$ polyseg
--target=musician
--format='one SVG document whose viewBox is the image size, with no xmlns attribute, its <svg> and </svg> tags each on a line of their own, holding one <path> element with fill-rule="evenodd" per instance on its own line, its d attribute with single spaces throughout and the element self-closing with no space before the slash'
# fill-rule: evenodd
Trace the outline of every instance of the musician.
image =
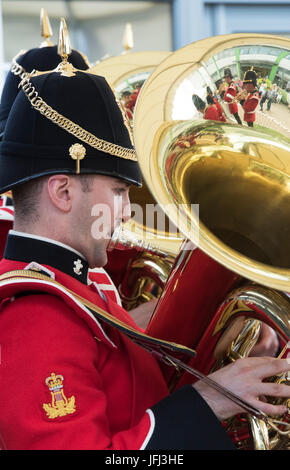
<svg viewBox="0 0 290 470">
<path fill-rule="evenodd" d="M 204 115 L 204 119 L 213 120 L 224 122 L 226 122 L 226 118 L 225 117 L 222 109 L 218 102 L 214 98 L 213 96 L 209 95 L 207 95 L 206 99 L 208 104 L 207 108 L 205 110 Z"/>
<path fill-rule="evenodd" d="M 133 113 L 134 109 L 130 106 L 131 100 L 131 92 L 127 90 L 123 92 L 121 98 L 121 102 L 125 109 L 128 119 L 131 120 L 133 119 Z"/>
<path fill-rule="evenodd" d="M 223 122 L 226 122 L 226 118 L 224 114 L 224 112 L 218 100 L 215 96 L 210 87 L 208 85 L 207 87 L 207 97 L 206 95 L 207 103 L 210 104 L 214 104 L 218 112 L 219 116 L 219 120 Z"/>
<path fill-rule="evenodd" d="M 18 64 L 23 69 L 20 74 L 15 75 L 12 71 L 8 72 L 3 89 L 0 105 L 0 139 L 3 134 L 10 110 L 17 95 L 19 90 L 18 86 L 21 79 L 21 75 L 23 71 L 30 72 L 33 70 L 46 71 L 55 69 L 60 64 L 60 57 L 57 50 L 57 46 L 47 45 L 48 46 L 36 47 L 17 55 L 12 65 Z M 1 207 L 0 220 L 0 259 L 2 258 L 8 232 L 11 227 L 12 229 L 14 215 L 13 206 L 13 200 L 5 195 L 0 200 L 0 205 L 6 208 Z M 102 268 L 97 268 L 89 271 L 89 282 L 93 282 L 97 288 L 101 290 L 114 299 L 117 303 L 121 304 L 119 295 L 107 271 Z M 70 63 L 80 70 L 88 70 L 89 63 L 84 55 L 80 52 L 76 50 L 72 50 L 70 56 Z M 138 320 L 138 324 L 144 324 L 144 317 L 148 318 L 151 312 L 147 314 L 147 310 L 153 307 L 153 303 L 148 303 L 148 305 L 141 306 L 136 310 L 132 310 L 131 315 Z"/>
<path fill-rule="evenodd" d="M 2 300 L 0 318 L 0 342 L 1 346 L 0 431 L 7 449 L 233 449 L 220 421 L 241 412 L 241 407 L 200 381 L 169 394 L 156 358 L 139 344 L 155 347 L 157 343 L 143 334 L 120 306 L 87 283 L 88 268 L 103 267 L 107 261 L 106 249 L 112 232 L 120 220 L 128 220 L 130 212 L 129 186 L 142 184 L 136 157 L 123 116 L 105 79 L 79 71 L 70 77 L 54 72 L 30 79 L 19 93 L 10 112 L 0 149 L 0 193 L 12 188 L 15 207 L 15 225 L 8 237 L 4 258 L 0 263 L 0 291 Z M 289 396 L 283 385 L 262 383 L 263 378 L 290 369 L 286 360 L 251 358 L 238 361 L 212 374 L 212 378 L 265 412 L 279 414 L 285 411 L 285 407 L 271 405 L 257 400 L 258 396 L 270 395 Z M 49 106 L 55 111 L 54 115 L 41 114 L 36 105 L 31 85 L 43 100 L 42 106 Z M 104 217 L 107 208 L 109 217 Z"/>
<path fill-rule="evenodd" d="M 228 85 L 225 92 L 224 96 L 224 100 L 228 105 L 229 110 L 230 114 L 232 114 L 236 120 L 238 124 L 242 124 L 242 122 L 239 116 L 238 111 L 238 106 L 236 96 L 237 98 L 237 92 L 233 79 L 232 73 L 230 68 L 226 68 L 224 71 L 224 78 L 226 82 Z"/>
<path fill-rule="evenodd" d="M 208 95 L 207 96 L 207 101 L 208 105 L 197 95 L 193 94 L 192 97 L 193 102 L 197 110 L 202 114 L 204 119 L 209 120 L 220 121 L 225 122 L 225 117 L 220 107 L 217 106 L 212 96 Z"/>
<path fill-rule="evenodd" d="M 247 94 L 246 99 L 241 101 L 244 112 L 244 120 L 249 127 L 253 127 L 256 117 L 255 111 L 259 103 L 259 92 L 257 88 L 257 75 L 254 70 L 250 70 L 245 73 L 243 81 L 243 87 Z"/>
</svg>

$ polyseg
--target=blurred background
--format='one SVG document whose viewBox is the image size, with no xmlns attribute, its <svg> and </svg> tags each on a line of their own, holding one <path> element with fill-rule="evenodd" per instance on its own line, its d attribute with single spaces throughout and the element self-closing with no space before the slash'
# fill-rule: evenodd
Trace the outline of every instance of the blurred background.
<svg viewBox="0 0 290 470">
<path fill-rule="evenodd" d="M 83 52 L 92 64 L 105 57 L 118 55 L 124 51 L 122 42 L 126 23 L 131 23 L 133 29 L 134 43 L 133 51 L 144 51 L 149 50 L 172 51 L 192 42 L 206 37 L 229 33 L 250 32 L 269 33 L 290 36 L 290 0 L 160 0 L 156 1 L 122 0 L 117 1 L 53 0 L 46 1 L 34 0 L 0 0 L 0 92 L 12 58 L 22 49 L 28 49 L 38 46 L 42 40 L 40 36 L 40 8 L 45 8 L 50 20 L 53 32 L 52 41 L 57 42 L 60 17 L 65 17 L 68 25 L 72 47 Z"/>
</svg>

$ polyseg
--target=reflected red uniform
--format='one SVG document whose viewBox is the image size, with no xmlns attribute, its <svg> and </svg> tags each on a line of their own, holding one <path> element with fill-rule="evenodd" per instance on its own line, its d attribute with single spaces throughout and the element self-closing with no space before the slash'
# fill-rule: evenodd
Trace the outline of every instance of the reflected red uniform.
<svg viewBox="0 0 290 470">
<path fill-rule="evenodd" d="M 216 98 L 215 97 L 213 98 L 219 114 L 220 118 L 219 120 L 223 122 L 226 122 L 226 119 L 222 108 L 220 104 Z"/>
<path fill-rule="evenodd" d="M 236 88 L 233 82 L 231 82 L 225 91 L 224 100 L 228 105 L 229 109 L 230 114 L 234 114 L 238 113 L 238 106 L 236 101 L 235 101 L 237 93 Z"/>
<path fill-rule="evenodd" d="M 225 122 L 226 120 L 222 112 L 221 106 L 219 110 L 218 106 L 215 104 L 214 104 L 207 107 L 204 114 L 204 119 L 210 120 L 221 121 Z"/>
<path fill-rule="evenodd" d="M 257 107 L 259 103 L 259 94 L 257 89 L 256 88 L 253 92 L 249 93 L 243 104 L 244 114 L 244 121 L 247 122 L 254 122 L 256 118 L 256 116 L 255 112 Z"/>
</svg>

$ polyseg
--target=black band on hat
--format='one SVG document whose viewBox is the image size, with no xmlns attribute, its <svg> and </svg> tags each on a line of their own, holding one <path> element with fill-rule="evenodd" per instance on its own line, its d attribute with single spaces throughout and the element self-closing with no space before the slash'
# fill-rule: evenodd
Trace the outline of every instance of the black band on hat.
<svg viewBox="0 0 290 470">
<path fill-rule="evenodd" d="M 20 144 L 5 141 L 0 144 L 0 150 L 1 154 L 0 161 L 1 168 L 5 175 L 6 185 L 2 187 L 2 178 L 0 174 L 1 193 L 13 188 L 19 185 L 42 176 L 46 176 L 54 174 L 76 174 L 76 167 L 75 162 L 71 159 L 67 152 L 65 164 L 63 147 L 52 147 L 50 152 L 46 147 L 42 149 L 35 146 L 24 146 Z M 141 186 L 141 178 L 138 166 L 136 170 L 136 162 L 126 160 L 116 157 L 112 157 L 108 159 L 108 155 L 98 152 L 97 170 L 96 167 L 96 155 L 90 156 L 86 154 L 86 165 L 81 165 L 80 170 L 80 175 L 99 174 L 115 177 L 126 181 L 130 184 Z"/>
</svg>

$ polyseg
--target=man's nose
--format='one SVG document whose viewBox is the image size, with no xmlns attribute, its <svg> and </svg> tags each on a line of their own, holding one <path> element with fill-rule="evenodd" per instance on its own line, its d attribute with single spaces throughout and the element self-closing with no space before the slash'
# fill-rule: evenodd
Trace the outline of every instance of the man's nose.
<svg viewBox="0 0 290 470">
<path fill-rule="evenodd" d="M 122 218 L 122 222 L 124 223 L 130 220 L 131 216 L 131 204 L 129 196 L 130 195 L 126 196 L 125 196 L 123 200 L 123 207 Z"/>
</svg>

